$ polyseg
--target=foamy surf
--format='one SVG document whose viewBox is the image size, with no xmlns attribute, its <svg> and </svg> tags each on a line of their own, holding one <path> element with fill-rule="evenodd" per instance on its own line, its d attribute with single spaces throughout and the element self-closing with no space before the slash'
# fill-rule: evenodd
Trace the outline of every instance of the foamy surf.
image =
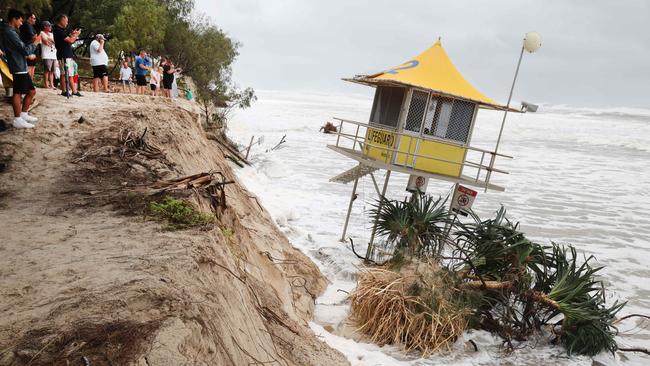
<svg viewBox="0 0 650 366">
<path fill-rule="evenodd" d="M 573 244 L 586 255 L 594 254 L 606 268 L 602 275 L 612 297 L 630 301 L 623 313 L 643 312 L 650 307 L 650 272 L 643 261 L 650 247 L 646 238 L 650 237 L 650 196 L 644 190 L 650 186 L 650 177 L 641 173 L 650 171 L 650 110 L 634 109 L 594 109 L 544 106 L 537 114 L 509 117 L 504 135 L 503 152 L 516 157 L 512 161 L 502 160 L 499 165 L 512 174 L 497 179 L 508 190 L 504 193 L 480 193 L 474 209 L 482 216 L 492 215 L 502 203 L 508 210 L 509 216 L 521 222 L 524 231 L 533 239 L 543 243 L 551 241 Z M 502 353 L 499 340 L 485 332 L 468 332 L 456 344 L 456 352 L 422 359 L 401 354 L 397 348 L 362 343 L 330 333 L 324 326 L 336 329 L 347 319 L 346 292 L 354 288 L 357 268 L 360 264 L 347 245 L 339 242 L 351 187 L 328 182 L 329 178 L 355 165 L 324 147 L 336 137 L 319 133 L 317 129 L 333 116 L 366 121 L 370 108 L 370 100 L 361 97 L 260 91 L 260 99 L 252 109 L 238 113 L 230 124 L 231 136 L 243 144 L 248 143 L 251 135 L 264 135 L 265 143 L 252 149 L 254 165 L 237 171 L 249 189 L 258 195 L 279 226 L 294 244 L 313 259 L 332 283 L 327 291 L 318 299 L 312 329 L 331 346 L 343 352 L 353 365 L 490 365 L 496 363 L 518 365 L 548 364 L 565 365 L 593 365 L 592 358 L 568 357 L 562 348 L 546 344 L 546 339 L 528 343 L 508 356 Z M 369 210 L 376 197 L 372 183 L 363 178 L 359 185 L 359 196 L 353 208 L 349 234 L 362 251 L 369 237 Z M 472 144 L 483 148 L 493 145 L 501 115 L 493 112 L 483 112 L 477 122 Z M 650 333 L 632 320 L 620 324 L 619 345 L 643 347 Z M 604 365 L 645 365 L 648 359 L 629 353 L 623 356 L 600 355 L 594 359 Z M 406 176 L 395 174 L 389 187 L 389 198 L 405 197 Z M 446 196 L 451 184 L 431 181 L 427 193 Z M 266 152 L 286 134 L 287 143 L 282 149 Z M 464 344 L 471 338 L 477 345 L 480 351 L 466 350 Z"/>
</svg>

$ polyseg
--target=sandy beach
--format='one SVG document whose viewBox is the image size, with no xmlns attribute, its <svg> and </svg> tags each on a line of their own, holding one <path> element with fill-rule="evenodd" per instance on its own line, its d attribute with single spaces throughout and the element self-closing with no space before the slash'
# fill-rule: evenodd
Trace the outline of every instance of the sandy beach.
<svg viewBox="0 0 650 366">
<path fill-rule="evenodd" d="M 114 364 L 155 365 L 186 364 L 240 364 L 273 359 L 284 365 L 322 364 L 329 365 L 346 363 L 342 355 L 318 340 L 307 326 L 312 317 L 315 298 L 328 284 L 313 263 L 289 244 L 251 193 L 237 183 L 226 187 L 227 207 L 217 227 L 170 232 L 162 231 L 160 223 L 144 219 L 142 215 L 125 215 L 102 199 L 121 189 L 200 172 L 220 171 L 229 179 L 238 181 L 216 143 L 206 138 L 195 103 L 181 100 L 159 99 L 144 96 L 95 94 L 68 100 L 51 91 L 38 90 L 39 105 L 32 112 L 40 119 L 38 128 L 27 132 L 10 129 L 0 134 L 3 159 L 9 165 L 0 175 L 2 191 L 0 265 L 0 365 L 74 365 L 84 357 L 93 365 Z M 136 156 L 119 172 L 121 158 L 105 149 L 125 130 L 142 132 L 146 126 L 150 143 L 160 147 L 165 155 L 155 159 Z M 189 199 L 207 212 L 211 205 L 202 196 L 190 194 Z"/>
</svg>

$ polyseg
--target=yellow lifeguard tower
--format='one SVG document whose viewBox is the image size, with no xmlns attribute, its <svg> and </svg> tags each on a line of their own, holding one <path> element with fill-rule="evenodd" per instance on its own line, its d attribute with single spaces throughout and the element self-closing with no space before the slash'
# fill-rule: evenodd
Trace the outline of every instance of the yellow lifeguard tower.
<svg viewBox="0 0 650 366">
<path fill-rule="evenodd" d="M 399 172 L 411 175 L 409 185 L 421 190 L 426 189 L 426 182 L 431 178 L 477 187 L 487 190 L 505 191 L 503 187 L 491 183 L 492 173 L 509 174 L 495 167 L 496 157 L 513 158 L 497 152 L 503 128 L 503 122 L 494 151 L 477 148 L 470 145 L 478 109 L 500 110 L 505 112 L 523 112 L 509 107 L 512 91 L 507 105 L 503 105 L 484 95 L 466 80 L 453 64 L 439 41 L 411 60 L 391 69 L 370 75 L 360 75 L 343 80 L 370 86 L 376 89 L 369 122 L 365 123 L 339 118 L 336 143 L 327 147 L 360 163 L 356 166 L 329 180 L 344 183 L 355 181 L 342 238 L 344 239 L 349 217 L 359 178 L 370 173 L 378 193 L 384 197 L 391 171 Z M 386 171 L 384 186 L 381 193 L 372 173 L 380 169 Z M 525 43 L 535 42 L 537 49 L 541 43 L 537 34 L 529 33 L 520 54 L 520 63 L 524 48 L 532 52 Z"/>
</svg>

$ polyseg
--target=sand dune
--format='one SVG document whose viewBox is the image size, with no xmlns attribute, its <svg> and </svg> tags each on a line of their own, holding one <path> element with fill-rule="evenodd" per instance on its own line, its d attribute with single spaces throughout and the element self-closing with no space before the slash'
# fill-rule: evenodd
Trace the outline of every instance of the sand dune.
<svg viewBox="0 0 650 366">
<path fill-rule="evenodd" d="M 91 365 L 306 365 L 347 365 L 346 358 L 320 341 L 307 325 L 313 314 L 314 299 L 326 288 L 326 281 L 312 261 L 290 245 L 252 194 L 239 184 L 217 143 L 206 138 L 198 108 L 192 102 L 131 95 L 86 94 L 83 98 L 65 99 L 50 91 L 38 90 L 39 105 L 32 111 L 40 120 L 36 129 L 28 131 L 10 129 L 0 134 L 0 157 L 8 166 L 0 175 L 0 365 L 76 365 L 87 359 Z M 213 227 L 169 232 L 162 231 L 160 223 L 127 213 L 112 200 L 118 193 L 165 179 L 214 170 L 237 183 L 225 186 L 227 208 Z M 139 155 L 123 158 L 119 154 L 119 136 L 129 131 L 140 134 L 147 128 L 147 141 L 161 148 L 163 155 L 155 158 Z M 203 210 L 210 211 L 210 201 L 200 193 L 187 192 L 185 196 Z M 7 106 L 1 106 L 0 115 L 10 115 Z"/>
</svg>

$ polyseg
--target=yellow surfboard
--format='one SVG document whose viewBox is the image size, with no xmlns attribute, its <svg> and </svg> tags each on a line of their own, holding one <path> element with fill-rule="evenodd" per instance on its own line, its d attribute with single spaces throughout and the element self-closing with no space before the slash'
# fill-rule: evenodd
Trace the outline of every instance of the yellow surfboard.
<svg viewBox="0 0 650 366">
<path fill-rule="evenodd" d="M 9 81 L 13 81 L 13 76 L 7 64 L 4 60 L 0 59 L 0 72 L 5 78 L 11 80 Z"/>
</svg>

